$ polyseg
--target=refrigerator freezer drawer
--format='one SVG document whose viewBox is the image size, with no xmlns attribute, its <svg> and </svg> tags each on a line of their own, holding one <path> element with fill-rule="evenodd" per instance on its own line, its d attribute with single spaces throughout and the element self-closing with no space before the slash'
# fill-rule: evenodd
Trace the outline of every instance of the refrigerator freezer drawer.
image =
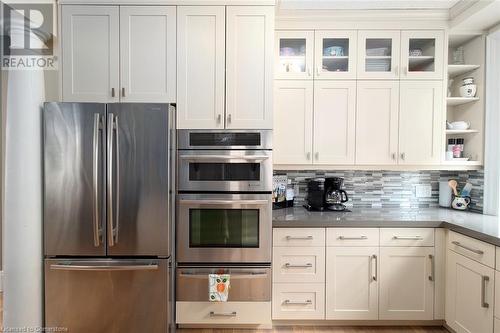
<svg viewBox="0 0 500 333">
<path fill-rule="evenodd" d="M 84 259 L 46 259 L 45 264 L 45 322 L 47 327 L 63 327 L 74 333 L 105 333 L 168 332 L 170 312 L 169 289 L 169 259 L 146 259 L 124 260 L 98 259 L 94 260 Z"/>
</svg>

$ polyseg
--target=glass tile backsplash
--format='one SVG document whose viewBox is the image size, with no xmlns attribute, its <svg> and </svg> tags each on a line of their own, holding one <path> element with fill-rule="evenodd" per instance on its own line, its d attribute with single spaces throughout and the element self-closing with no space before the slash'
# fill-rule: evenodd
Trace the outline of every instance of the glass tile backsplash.
<svg viewBox="0 0 500 333">
<path fill-rule="evenodd" d="M 474 185 L 471 194 L 471 201 L 470 210 L 482 213 L 483 205 L 484 174 L 482 170 L 474 171 L 406 171 L 402 172 L 396 171 L 319 171 L 315 170 L 309 171 L 284 171 L 280 170 L 273 173 L 277 175 L 285 175 L 292 181 L 296 194 L 294 204 L 299 206 L 303 204 L 307 193 L 307 179 L 318 177 L 341 177 L 345 179 L 344 186 L 349 196 L 349 201 L 346 205 L 350 208 L 429 208 L 438 207 L 439 189 L 439 182 L 455 178 L 459 183 L 459 188 L 463 187 L 467 181 Z M 416 185 L 431 185 L 431 197 L 417 198 L 416 193 Z"/>
</svg>

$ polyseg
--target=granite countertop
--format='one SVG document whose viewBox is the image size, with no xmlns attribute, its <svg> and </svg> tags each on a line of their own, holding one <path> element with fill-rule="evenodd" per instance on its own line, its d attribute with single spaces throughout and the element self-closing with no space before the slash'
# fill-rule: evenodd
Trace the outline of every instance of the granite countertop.
<svg viewBox="0 0 500 333">
<path fill-rule="evenodd" d="M 401 208 L 397 209 L 355 209 L 351 212 L 310 212 L 301 206 L 273 211 L 273 227 L 396 227 L 443 227 L 500 247 L 500 217 L 469 212 L 465 212 L 442 208 L 410 209 Z"/>
</svg>

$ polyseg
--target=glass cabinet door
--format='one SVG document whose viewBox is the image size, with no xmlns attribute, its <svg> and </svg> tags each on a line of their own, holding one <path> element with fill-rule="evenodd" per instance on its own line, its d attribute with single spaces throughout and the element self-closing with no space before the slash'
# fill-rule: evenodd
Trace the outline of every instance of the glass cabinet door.
<svg viewBox="0 0 500 333">
<path fill-rule="evenodd" d="M 443 42 L 444 36 L 443 31 L 403 31 L 401 35 L 401 55 L 403 70 L 401 77 L 404 79 L 443 79 L 444 53 L 444 47 Z"/>
<path fill-rule="evenodd" d="M 351 79 L 356 78 L 356 51 L 357 45 L 356 43 L 357 35 L 356 31 L 316 31 L 315 36 L 315 78 L 322 79 Z"/>
<path fill-rule="evenodd" d="M 276 31 L 275 56 L 275 77 L 278 79 L 312 79 L 313 61 L 313 49 L 314 31 Z"/>
<path fill-rule="evenodd" d="M 371 31 L 359 31 L 358 36 L 358 78 L 377 79 L 395 79 L 399 78 L 400 48 L 400 31 Z"/>
</svg>

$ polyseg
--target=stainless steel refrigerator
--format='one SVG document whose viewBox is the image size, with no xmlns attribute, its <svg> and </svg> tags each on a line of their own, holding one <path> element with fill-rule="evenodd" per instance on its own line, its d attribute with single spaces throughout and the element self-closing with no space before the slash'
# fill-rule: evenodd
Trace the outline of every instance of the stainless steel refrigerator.
<svg viewBox="0 0 500 333">
<path fill-rule="evenodd" d="M 173 172 L 175 147 L 174 108 L 167 104 L 147 104 L 127 103 L 111 104 L 89 103 L 46 103 L 44 107 L 44 215 L 45 325 L 49 327 L 63 327 L 72 332 L 118 333 L 131 332 L 168 332 L 172 326 L 171 295 L 171 253 L 174 200 Z"/>
</svg>

